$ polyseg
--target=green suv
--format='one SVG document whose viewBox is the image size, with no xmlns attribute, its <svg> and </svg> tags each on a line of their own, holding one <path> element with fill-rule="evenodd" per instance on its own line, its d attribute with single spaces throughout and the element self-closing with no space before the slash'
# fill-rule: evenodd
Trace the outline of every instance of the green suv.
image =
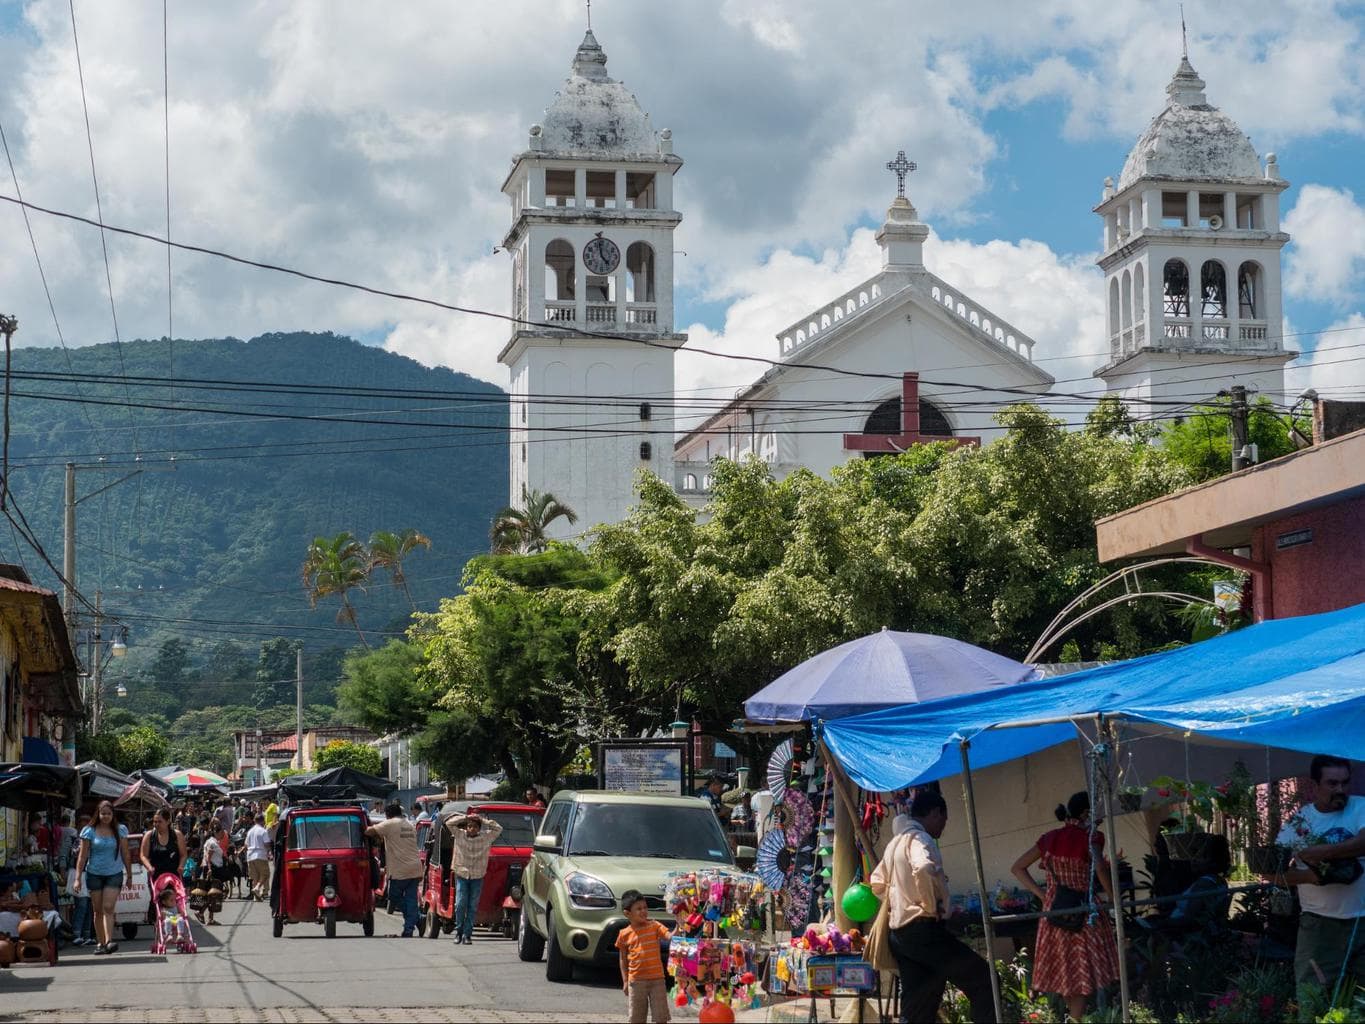
<svg viewBox="0 0 1365 1024">
<path fill-rule="evenodd" d="M 734 864 L 729 842 L 710 804 L 697 798 L 600 791 L 562 791 L 554 796 L 546 811 L 522 882 L 523 892 L 517 954 L 522 961 L 535 962 L 546 956 L 546 976 L 549 981 L 571 981 L 574 962 L 610 964 L 617 960 L 616 937 L 627 922 L 620 908 L 620 898 L 630 888 L 644 893 L 652 916 L 671 926 L 673 922 L 662 900 L 667 878 L 672 873 Z M 741 858 L 754 852 L 740 848 Z"/>
</svg>

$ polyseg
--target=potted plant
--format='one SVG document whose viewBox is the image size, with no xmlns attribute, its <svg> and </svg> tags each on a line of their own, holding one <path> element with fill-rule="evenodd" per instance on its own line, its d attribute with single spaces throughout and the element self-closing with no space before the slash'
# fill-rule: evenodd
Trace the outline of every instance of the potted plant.
<svg viewBox="0 0 1365 1024">
<path fill-rule="evenodd" d="M 1145 791 L 1145 787 L 1134 785 L 1126 785 L 1117 793 L 1118 813 L 1125 814 L 1135 813 L 1141 809 L 1142 801 Z"/>
<path fill-rule="evenodd" d="M 1181 812 L 1176 814 L 1177 824 L 1163 831 L 1170 859 L 1180 861 L 1196 861 L 1204 858 L 1211 835 L 1209 828 L 1213 820 L 1215 791 L 1211 785 L 1203 781 L 1181 780 L 1162 775 L 1152 782 L 1157 797 L 1181 804 Z"/>
</svg>

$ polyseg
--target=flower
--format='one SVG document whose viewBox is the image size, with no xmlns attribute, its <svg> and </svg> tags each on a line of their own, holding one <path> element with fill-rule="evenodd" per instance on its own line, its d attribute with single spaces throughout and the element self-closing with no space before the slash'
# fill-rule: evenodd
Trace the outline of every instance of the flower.
<svg viewBox="0 0 1365 1024">
<path fill-rule="evenodd" d="M 1159 788 L 1155 791 L 1158 797 L 1165 798 L 1169 798 L 1171 795 L 1171 789 L 1162 787 L 1164 788 Z"/>
<path fill-rule="evenodd" d="M 1276 1001 L 1275 997 L 1269 994 L 1264 994 L 1259 1001 L 1259 1010 L 1262 1017 L 1268 1017 L 1274 1013 L 1276 1006 Z"/>
</svg>

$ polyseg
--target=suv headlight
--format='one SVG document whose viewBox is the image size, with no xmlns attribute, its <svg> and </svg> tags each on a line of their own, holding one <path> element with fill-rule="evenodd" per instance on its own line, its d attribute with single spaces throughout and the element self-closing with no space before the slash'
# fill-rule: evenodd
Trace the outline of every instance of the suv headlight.
<svg viewBox="0 0 1365 1024">
<path fill-rule="evenodd" d="M 616 903 L 614 895 L 608 885 L 599 879 L 581 872 L 574 872 L 566 877 L 565 881 L 570 900 L 575 907 L 601 909 L 614 907 Z"/>
</svg>

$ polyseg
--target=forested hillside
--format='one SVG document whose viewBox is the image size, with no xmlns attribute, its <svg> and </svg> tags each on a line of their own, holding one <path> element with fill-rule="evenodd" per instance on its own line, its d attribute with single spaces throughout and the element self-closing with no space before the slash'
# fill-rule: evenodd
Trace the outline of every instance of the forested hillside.
<svg viewBox="0 0 1365 1024">
<path fill-rule="evenodd" d="M 218 703 L 263 703 L 246 691 L 223 700 L 211 689 L 227 673 L 221 641 L 233 641 L 246 660 L 231 675 L 254 677 L 261 643 L 280 636 L 302 641 L 311 658 L 361 642 L 354 629 L 336 622 L 334 601 L 310 610 L 299 572 L 311 538 L 349 530 L 364 542 L 373 531 L 416 529 L 431 539 L 431 549 L 413 552 L 404 568 L 414 603 L 426 609 L 456 590 L 465 560 L 486 549 L 490 520 L 507 499 L 506 395 L 491 384 L 328 334 L 299 333 L 241 340 L 139 341 L 69 349 L 16 348 L 13 358 L 10 458 L 11 495 L 55 564 L 61 565 L 64 462 L 96 467 L 78 470 L 78 587 L 91 601 L 100 590 L 106 612 L 129 627 L 129 657 L 118 666 L 122 675 L 181 690 L 162 714 Z M 411 606 L 401 589 L 380 571 L 363 594 L 352 593 L 361 628 L 372 643 L 401 625 Z M 57 582 L 33 550 L 8 529 L 0 530 L 0 558 L 22 561 L 36 581 L 56 588 Z M 152 661 L 167 639 L 182 640 L 189 657 L 182 670 Z M 310 689 L 310 699 L 329 704 L 330 687 Z M 127 707 L 152 709 L 138 695 L 130 692 Z"/>
</svg>

